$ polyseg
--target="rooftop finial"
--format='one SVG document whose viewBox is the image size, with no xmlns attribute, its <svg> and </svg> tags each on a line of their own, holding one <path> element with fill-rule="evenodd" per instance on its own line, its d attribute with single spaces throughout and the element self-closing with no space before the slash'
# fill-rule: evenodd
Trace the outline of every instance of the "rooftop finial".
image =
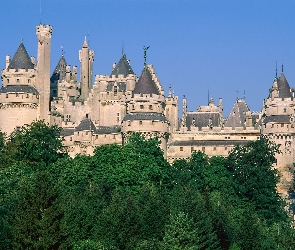
<svg viewBox="0 0 295 250">
<path fill-rule="evenodd" d="M 148 50 L 150 46 L 146 46 L 148 47 L 144 46 L 143 48 L 144 52 L 144 67 L 146 65 L 147 51 Z"/>
<path fill-rule="evenodd" d="M 122 55 L 124 55 L 124 41 L 122 39 Z"/>
<path fill-rule="evenodd" d="M 87 39 L 85 35 L 84 38 L 83 47 L 88 47 Z"/>
<path fill-rule="evenodd" d="M 62 58 L 64 55 L 64 48 L 65 47 L 61 46 L 62 52 Z"/>
<path fill-rule="evenodd" d="M 276 79 L 277 77 L 277 60 L 276 62 Z"/>
<path fill-rule="evenodd" d="M 283 69 L 283 61 L 282 64 L 282 74 L 284 72 Z"/>
<path fill-rule="evenodd" d="M 42 15 L 42 0 L 40 0 L 40 24 L 42 24 L 42 17 L 41 19 Z"/>
<path fill-rule="evenodd" d="M 170 83 L 169 88 L 168 98 L 169 97 L 173 96 L 172 95 L 172 88 Z"/>
</svg>

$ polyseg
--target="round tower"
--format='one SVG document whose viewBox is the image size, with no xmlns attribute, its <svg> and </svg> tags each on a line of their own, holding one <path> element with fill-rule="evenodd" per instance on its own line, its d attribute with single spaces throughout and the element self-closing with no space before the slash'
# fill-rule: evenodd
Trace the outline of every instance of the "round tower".
<svg viewBox="0 0 295 250">
<path fill-rule="evenodd" d="M 168 120 L 164 115 L 165 103 L 165 99 L 162 88 L 159 82 L 153 69 L 150 65 L 145 65 L 141 75 L 138 81 L 135 86 L 132 96 L 128 97 L 127 102 L 127 113 L 122 122 L 122 129 L 121 129 L 123 140 L 127 138 L 130 133 L 135 132 L 139 132 L 147 138 L 158 137 L 161 143 L 160 146 L 164 153 L 164 157 L 167 158 L 167 143 L 169 136 L 169 128 L 170 124 Z"/>
<path fill-rule="evenodd" d="M 36 27 L 36 35 L 38 39 L 38 49 L 37 78 L 36 87 L 40 94 L 40 119 L 44 120 L 49 123 L 50 121 L 49 117 L 50 101 L 50 51 L 52 31 L 52 26 L 40 24 L 40 25 Z"/>
<path fill-rule="evenodd" d="M 29 124 L 33 121 L 39 118 L 39 91 L 35 88 L 36 80 L 36 71 L 35 66 L 28 54 L 22 42 L 11 61 L 9 56 L 6 57 L 6 68 L 1 72 L 2 82 L 2 87 L 0 90 L 0 118 L 0 127 L 1 131 L 7 133 L 8 135 L 12 132 L 25 124 Z"/>
<path fill-rule="evenodd" d="M 84 42 L 82 46 L 82 48 L 79 52 L 79 56 L 81 71 L 81 96 L 84 101 L 86 101 L 90 92 L 90 90 L 92 87 L 92 69 L 94 58 L 94 51 L 90 50 L 85 36 Z"/>
</svg>

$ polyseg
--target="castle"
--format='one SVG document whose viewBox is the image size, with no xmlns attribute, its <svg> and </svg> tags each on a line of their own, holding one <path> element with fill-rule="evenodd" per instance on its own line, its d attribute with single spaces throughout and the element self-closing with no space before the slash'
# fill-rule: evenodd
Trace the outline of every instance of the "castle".
<svg viewBox="0 0 295 250">
<path fill-rule="evenodd" d="M 28 55 L 23 43 L 20 44 L 13 58 L 7 55 L 5 67 L 1 72 L 2 84 L 0 91 L 0 127 L 1 131 L 9 134 L 23 125 L 41 119 L 52 125 L 56 124 L 62 128 L 62 138 L 64 145 L 71 156 L 78 154 L 92 154 L 95 147 L 100 145 L 115 143 L 123 145 L 129 134 L 135 131 L 139 131 L 148 138 L 157 136 L 161 142 L 161 147 L 167 160 L 172 163 L 175 159 L 188 158 L 192 152 L 200 150 L 210 156 L 220 155 L 227 156 L 230 150 L 236 145 L 243 145 L 250 141 L 258 139 L 262 135 L 266 135 L 274 142 L 281 145 L 282 154 L 277 155 L 277 167 L 281 173 L 281 180 L 278 190 L 285 195 L 292 181 L 294 156 L 295 108 L 294 89 L 290 88 L 282 69 L 280 77 L 276 75 L 269 92 L 269 96 L 265 99 L 261 113 L 254 113 L 250 111 L 244 99 L 237 99 L 229 116 L 225 119 L 223 115 L 222 98 L 216 106 L 212 97 L 207 106 L 199 106 L 197 110 L 192 112 L 188 111 L 185 96 L 182 101 L 182 118 L 178 119 L 178 98 L 170 89 L 166 96 L 152 65 L 144 64 L 140 77 L 136 76 L 124 51 L 117 64 L 113 65 L 110 75 L 96 75 L 92 87 L 94 52 L 89 48 L 86 37 L 79 52 L 80 70 L 80 80 L 77 76 L 77 67 L 69 67 L 63 54 L 50 77 L 50 45 L 52 33 L 52 26 L 40 24 L 36 28 L 36 32 L 38 43 L 37 61 Z"/>
</svg>

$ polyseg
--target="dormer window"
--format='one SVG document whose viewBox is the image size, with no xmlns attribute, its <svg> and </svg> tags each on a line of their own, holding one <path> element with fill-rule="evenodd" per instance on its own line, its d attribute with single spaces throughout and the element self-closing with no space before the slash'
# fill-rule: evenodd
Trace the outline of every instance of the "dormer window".
<svg viewBox="0 0 295 250">
<path fill-rule="evenodd" d="M 118 87 L 116 86 L 114 86 L 114 95 L 116 96 L 118 91 Z"/>
<path fill-rule="evenodd" d="M 140 105 L 140 109 L 143 109 L 145 107 L 142 105 Z"/>
<path fill-rule="evenodd" d="M 31 81 L 32 80 L 28 79 L 28 83 L 31 83 Z"/>
<path fill-rule="evenodd" d="M 285 109 L 284 107 L 283 112 L 286 113 L 286 108 Z"/>
<path fill-rule="evenodd" d="M 7 83 L 9 83 L 9 79 L 7 79 Z"/>
<path fill-rule="evenodd" d="M 17 79 L 17 83 L 21 82 L 20 81 L 20 79 Z"/>
</svg>

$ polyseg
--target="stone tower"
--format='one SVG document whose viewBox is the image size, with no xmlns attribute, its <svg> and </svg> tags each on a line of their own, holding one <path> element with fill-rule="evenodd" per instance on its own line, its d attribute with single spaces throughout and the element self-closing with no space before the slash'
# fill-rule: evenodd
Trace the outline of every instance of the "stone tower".
<svg viewBox="0 0 295 250">
<path fill-rule="evenodd" d="M 292 179 L 294 167 L 293 165 L 295 158 L 294 142 L 295 132 L 294 107 L 295 105 L 293 93 L 288 83 L 282 69 L 282 72 L 279 78 L 276 76 L 268 98 L 264 100 L 264 107 L 262 111 L 262 120 L 261 133 L 280 146 L 281 153 L 276 155 L 277 162 L 276 167 L 280 172 L 280 182 L 278 185 L 278 191 L 285 196 L 286 196 L 289 189 L 292 183 L 293 179 Z"/>
<path fill-rule="evenodd" d="M 94 51 L 90 50 L 85 36 L 84 42 L 82 46 L 82 48 L 79 52 L 79 58 L 81 70 L 81 96 L 84 101 L 86 101 L 90 92 L 90 90 L 92 87 L 92 69 L 94 58 Z"/>
<path fill-rule="evenodd" d="M 127 113 L 122 122 L 122 131 L 123 141 L 131 132 L 139 132 L 147 138 L 149 138 L 157 136 L 161 142 L 160 146 L 164 153 L 164 157 L 167 158 L 167 144 L 169 137 L 169 122 L 164 113 L 165 101 L 164 92 L 151 65 L 145 65 L 141 75 L 135 86 L 132 96 L 127 97 Z"/>
<path fill-rule="evenodd" d="M 36 82 L 36 71 L 33 58 L 30 58 L 25 48 L 23 43 L 21 43 L 18 48 L 12 60 L 7 55 L 5 69 L 1 70 L 2 86 L 0 90 L 0 130 L 8 135 L 14 130 L 19 128 L 25 124 L 29 124 L 33 121 L 39 118 L 39 91 L 35 88 Z"/>
<path fill-rule="evenodd" d="M 168 95 L 166 99 L 165 113 L 164 111 L 164 113 L 170 123 L 170 134 L 178 129 L 178 97 L 174 95 L 174 94 L 170 86 Z"/>
<path fill-rule="evenodd" d="M 50 107 L 50 51 L 52 31 L 52 26 L 40 24 L 40 25 L 36 27 L 36 33 L 38 40 L 38 53 L 37 57 L 38 61 L 37 66 L 37 78 L 36 87 L 39 92 L 40 96 L 40 119 L 45 121 L 49 123 L 50 121 L 49 113 Z"/>
</svg>

